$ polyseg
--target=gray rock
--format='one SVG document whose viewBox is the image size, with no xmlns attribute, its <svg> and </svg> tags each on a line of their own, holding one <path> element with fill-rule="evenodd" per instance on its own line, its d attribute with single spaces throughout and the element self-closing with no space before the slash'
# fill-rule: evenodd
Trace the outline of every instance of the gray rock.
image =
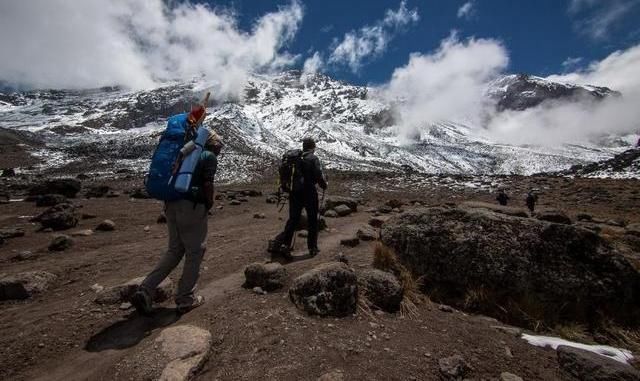
<svg viewBox="0 0 640 381">
<path fill-rule="evenodd" d="M 548 319 L 559 320 L 592 316 L 597 313 L 622 322 L 634 322 L 640 311 L 640 274 L 627 260 L 595 233 L 572 225 L 552 224 L 534 219 L 513 217 L 485 210 L 435 207 L 406 212 L 391 219 L 383 226 L 381 233 L 382 242 L 394 250 L 403 264 L 415 275 L 429 280 L 430 287 L 446 286 L 455 289 L 463 296 L 469 291 L 483 289 L 497 305 L 535 295 Z M 464 301 L 450 294 L 444 302 L 455 305 L 464 305 Z M 496 310 L 495 314 L 504 313 Z"/>
<path fill-rule="evenodd" d="M 566 346 L 559 346 L 557 349 L 557 356 L 560 367 L 564 373 L 579 380 L 588 381 L 635 381 L 640 380 L 640 371 L 630 366 L 604 356 L 580 349 Z"/>
<path fill-rule="evenodd" d="M 229 204 L 234 206 L 241 205 L 242 203 L 241 201 L 237 200 L 233 199 L 235 200 L 231 200 Z"/>
<path fill-rule="evenodd" d="M 82 236 L 87 237 L 85 236 L 90 236 L 94 234 L 93 230 L 89 229 L 81 229 L 83 230 L 79 230 L 71 232 L 71 236 L 75 237 Z"/>
<path fill-rule="evenodd" d="M 143 276 L 129 280 L 128 282 L 118 285 L 106 288 L 99 292 L 94 300 L 96 304 L 111 305 L 120 304 L 125 302 L 129 302 L 134 293 L 137 291 L 144 278 Z M 170 298 L 173 293 L 173 283 L 170 278 L 166 278 L 153 292 L 153 300 L 156 302 L 162 302 Z"/>
<path fill-rule="evenodd" d="M 500 381 L 522 381 L 524 380 L 520 377 L 514 374 L 507 372 L 502 372 L 500 376 Z"/>
<path fill-rule="evenodd" d="M 391 213 L 393 210 L 394 209 L 387 205 L 383 205 L 378 208 L 378 212 L 380 213 L 387 214 Z"/>
<path fill-rule="evenodd" d="M 76 226 L 78 222 L 74 206 L 68 203 L 64 203 L 53 206 L 31 220 L 32 221 L 41 223 L 43 229 L 49 228 L 55 231 L 70 229 Z"/>
<path fill-rule="evenodd" d="M 63 195 L 57 194 L 48 194 L 44 195 L 36 197 L 36 207 L 49 207 L 68 202 L 67 198 Z"/>
<path fill-rule="evenodd" d="M 269 291 L 273 291 L 283 287 L 287 280 L 288 274 L 286 268 L 280 264 L 275 262 L 265 264 L 259 263 L 253 263 L 247 266 L 244 271 L 245 277 L 245 282 L 244 287 L 249 288 L 259 287 L 264 290 Z"/>
<path fill-rule="evenodd" d="M 343 381 L 344 379 L 344 373 L 340 370 L 334 370 L 332 371 L 324 374 L 320 376 L 317 380 L 318 381 Z"/>
<path fill-rule="evenodd" d="M 75 179 L 58 179 L 54 180 L 50 180 L 32 187 L 29 191 L 29 196 L 36 196 L 48 194 L 60 194 L 66 197 L 70 198 L 74 198 L 81 189 L 81 182 Z"/>
<path fill-rule="evenodd" d="M 468 201 L 460 204 L 460 209 L 482 209 L 489 210 L 496 213 L 503 214 L 515 217 L 520 217 L 527 218 L 528 216 L 527 211 L 521 208 L 503 206 L 495 204 L 488 203 L 475 201 Z"/>
<path fill-rule="evenodd" d="M 0 239 L 8 239 L 22 237 L 26 234 L 22 228 L 3 228 L 1 229 L 0 230 Z"/>
<path fill-rule="evenodd" d="M 191 325 L 180 325 L 164 329 L 154 342 L 153 349 L 158 348 L 162 361 L 156 366 L 163 370 L 158 380 L 165 381 L 186 381 L 191 380 L 202 367 L 206 361 L 211 350 L 212 344 L 212 337 L 210 331 Z M 140 361 L 143 367 L 152 365 L 152 361 Z"/>
<path fill-rule="evenodd" d="M 73 239 L 70 237 L 66 235 L 58 235 L 53 238 L 48 247 L 49 252 L 50 251 L 64 251 L 72 247 L 74 243 Z"/>
<path fill-rule="evenodd" d="M 352 213 L 352 209 L 345 205 L 338 205 L 333 208 L 333 209 L 338 215 L 338 216 L 342 217 L 347 216 Z"/>
<path fill-rule="evenodd" d="M 86 191 L 85 196 L 87 198 L 102 198 L 107 196 L 111 190 L 109 186 L 105 185 L 96 185 L 92 186 Z"/>
<path fill-rule="evenodd" d="M 585 213 L 578 213 L 576 217 L 578 221 L 580 221 L 591 222 L 593 219 L 592 215 Z"/>
<path fill-rule="evenodd" d="M 562 224 L 572 225 L 572 220 L 564 212 L 557 210 L 543 210 L 535 213 L 535 217 L 540 220 L 545 221 Z"/>
<path fill-rule="evenodd" d="M 369 225 L 366 225 L 361 227 L 357 230 L 356 236 L 361 240 L 364 241 L 373 241 L 377 239 L 378 237 L 378 232 L 373 228 Z"/>
<path fill-rule="evenodd" d="M 98 231 L 108 232 L 109 231 L 114 231 L 116 227 L 116 224 L 112 221 L 107 219 L 102 222 L 96 226 L 95 230 Z"/>
<path fill-rule="evenodd" d="M 372 217 L 369 221 L 369 225 L 370 225 L 375 228 L 379 228 L 390 218 L 386 216 L 374 216 L 376 217 Z"/>
<path fill-rule="evenodd" d="M 491 326 L 491 328 L 498 330 L 513 336 L 516 337 L 520 337 L 523 333 L 522 329 L 515 327 L 507 326 L 503 326 L 493 325 L 495 326 Z"/>
<path fill-rule="evenodd" d="M 389 199 L 385 204 L 385 205 L 390 207 L 393 209 L 397 209 L 401 208 L 404 204 L 404 202 L 400 200 L 396 199 Z"/>
<path fill-rule="evenodd" d="M 255 213 L 253 216 L 254 219 L 265 219 L 266 217 L 264 213 Z"/>
<path fill-rule="evenodd" d="M 344 317 L 355 313 L 358 299 L 358 286 L 356 274 L 345 263 L 330 262 L 321 265 L 307 272 L 295 279 L 289 291 L 289 297 L 296 307 L 312 315 Z"/>
<path fill-rule="evenodd" d="M 360 239 L 358 237 L 354 237 L 350 238 L 340 239 L 340 244 L 344 246 L 351 247 L 355 247 L 359 245 L 360 243 Z"/>
<path fill-rule="evenodd" d="M 330 211 L 328 210 L 334 209 L 338 206 L 343 205 L 348 207 L 353 213 L 357 212 L 358 208 L 358 201 L 354 198 L 338 196 L 329 196 L 325 198 L 324 205 L 321 206 L 321 212 L 326 211 Z"/>
<path fill-rule="evenodd" d="M 358 283 L 361 291 L 367 299 L 371 307 L 379 309 L 388 312 L 393 313 L 398 311 L 403 298 L 403 287 L 394 275 L 377 269 L 367 269 L 358 274 Z"/>
<path fill-rule="evenodd" d="M 13 261 L 23 261 L 37 258 L 39 256 L 38 255 L 30 251 L 22 251 L 17 254 L 10 259 Z"/>
<path fill-rule="evenodd" d="M 324 213 L 324 216 L 328 218 L 337 218 L 339 216 L 337 212 L 334 210 L 328 210 L 328 211 Z"/>
<path fill-rule="evenodd" d="M 467 374 L 472 370 L 471 367 L 465 360 L 462 356 L 458 355 L 454 355 L 446 358 L 443 358 L 438 361 L 440 374 L 445 380 L 460 380 L 464 379 Z"/>
<path fill-rule="evenodd" d="M 48 289 L 56 279 L 56 275 L 43 271 L 31 271 L 29 272 L 25 272 L 14 275 L 0 275 L 0 300 L 20 300 L 29 298 Z"/>
</svg>

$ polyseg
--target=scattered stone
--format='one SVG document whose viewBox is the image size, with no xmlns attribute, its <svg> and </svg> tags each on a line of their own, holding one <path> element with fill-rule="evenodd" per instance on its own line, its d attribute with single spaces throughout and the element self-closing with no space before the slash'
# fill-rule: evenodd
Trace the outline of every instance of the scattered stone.
<svg viewBox="0 0 640 381">
<path fill-rule="evenodd" d="M 156 224 L 163 224 L 167 223 L 167 218 L 164 212 L 162 212 L 158 217 L 156 222 L 158 223 Z"/>
<path fill-rule="evenodd" d="M 354 198 L 338 196 L 329 196 L 325 199 L 323 207 L 321 205 L 321 212 L 326 211 L 330 211 L 328 210 L 334 209 L 338 206 L 343 205 L 348 207 L 353 213 L 357 212 L 358 206 L 358 201 Z"/>
<path fill-rule="evenodd" d="M 139 277 L 130 280 L 124 284 L 118 285 L 112 287 L 106 288 L 99 292 L 94 301 L 96 304 L 113 305 L 125 302 L 129 302 L 132 295 L 137 291 L 139 286 L 145 278 L 143 277 Z M 173 292 L 173 283 L 170 278 L 167 278 L 155 289 L 153 297 L 155 302 L 162 302 L 170 298 Z"/>
<path fill-rule="evenodd" d="M 369 225 L 370 225 L 375 228 L 381 228 L 384 223 L 390 218 L 386 216 L 374 216 L 376 217 L 372 217 L 369 221 Z"/>
<path fill-rule="evenodd" d="M 100 285 L 97 283 L 96 283 L 90 287 L 91 290 L 97 293 L 98 293 L 104 290 L 104 287 Z"/>
<path fill-rule="evenodd" d="M 31 196 L 36 196 L 50 194 L 60 194 L 68 198 L 74 198 L 81 189 L 82 186 L 79 180 L 73 179 L 58 179 L 54 180 L 50 180 L 32 187 L 28 193 Z"/>
<path fill-rule="evenodd" d="M 0 230 L 0 239 L 5 239 L 3 240 L 14 238 L 22 237 L 26 234 L 22 228 L 3 228 L 1 229 Z"/>
<path fill-rule="evenodd" d="M 344 317 L 355 313 L 357 305 L 358 289 L 357 278 L 354 272 L 345 263 L 330 262 L 321 265 L 303 274 L 294 280 L 293 284 L 289 290 L 289 297 L 296 307 L 312 315 Z"/>
<path fill-rule="evenodd" d="M 107 219 L 100 223 L 95 229 L 97 231 L 104 231 L 102 232 L 114 231 L 116 227 L 116 224 L 112 221 Z"/>
<path fill-rule="evenodd" d="M 109 193 L 111 189 L 109 186 L 105 185 L 98 185 L 90 187 L 86 192 L 85 195 L 86 198 L 101 198 L 105 197 Z"/>
<path fill-rule="evenodd" d="M 593 218 L 590 214 L 584 213 L 578 213 L 576 217 L 578 221 L 592 222 Z"/>
<path fill-rule="evenodd" d="M 342 253 L 338 253 L 337 255 L 336 253 L 335 260 L 336 262 L 340 262 L 344 263 L 348 265 L 349 264 L 349 260 L 347 256 L 346 255 Z"/>
<path fill-rule="evenodd" d="M 244 271 L 245 277 L 245 282 L 244 287 L 248 288 L 259 287 L 264 290 L 269 291 L 273 291 L 283 287 L 286 282 L 288 274 L 286 268 L 280 264 L 275 262 L 265 264 L 257 263 L 253 263 L 247 266 Z"/>
<path fill-rule="evenodd" d="M 626 226 L 626 230 L 625 234 L 633 235 L 639 237 L 640 237 L 640 223 L 634 223 Z"/>
<path fill-rule="evenodd" d="M 365 226 L 360 227 L 357 232 L 356 235 L 360 240 L 365 241 L 373 241 L 377 239 L 378 237 L 378 232 L 373 228 L 369 225 L 365 225 Z"/>
<path fill-rule="evenodd" d="M 72 238 L 66 235 L 57 235 L 59 236 L 55 236 L 49 245 L 48 248 L 49 251 L 63 251 L 68 249 L 72 247 L 74 243 Z"/>
<path fill-rule="evenodd" d="M 328 210 L 328 211 L 324 213 L 324 216 L 328 218 L 336 218 L 338 217 L 338 213 L 334 210 Z"/>
<path fill-rule="evenodd" d="M 571 225 L 572 223 L 571 219 L 564 212 L 556 210 L 544 210 L 539 212 L 535 213 L 535 217 L 540 220 L 545 221 L 562 224 Z"/>
<path fill-rule="evenodd" d="M 29 298 L 48 289 L 56 279 L 56 275 L 43 271 L 31 271 L 29 272 L 25 272 L 14 275 L 0 275 L 0 300 L 20 300 Z"/>
<path fill-rule="evenodd" d="M 606 221 L 607 226 L 608 225 L 618 227 L 625 227 L 626 223 L 624 220 L 616 219 L 610 219 Z"/>
<path fill-rule="evenodd" d="M 339 215 L 337 216 L 343 217 L 347 216 L 352 213 L 352 209 L 345 205 L 338 205 L 333 208 L 333 210 Z"/>
<path fill-rule="evenodd" d="M 78 230 L 70 233 L 72 237 L 79 236 L 90 236 L 94 234 L 93 230 L 89 229 L 82 229 L 84 230 Z"/>
<path fill-rule="evenodd" d="M 131 308 L 132 308 L 132 304 L 128 302 L 123 302 L 119 307 L 120 310 L 127 310 Z"/>
<path fill-rule="evenodd" d="M 49 228 L 56 231 L 69 229 L 75 227 L 78 222 L 75 212 L 75 207 L 68 203 L 63 203 L 54 206 L 46 210 L 42 213 L 31 220 L 33 222 L 40 222 L 43 230 Z"/>
<path fill-rule="evenodd" d="M 577 379 L 587 381 L 615 380 L 626 381 L 635 381 L 640 380 L 640 372 L 631 366 L 592 352 L 568 346 L 559 346 L 557 349 L 557 356 L 559 365 L 563 372 Z"/>
<path fill-rule="evenodd" d="M 433 207 L 411 211 L 391 218 L 383 227 L 381 233 L 382 242 L 395 251 L 400 261 L 417 277 L 429 279 L 427 287 L 446 286 L 457 290 L 462 297 L 469 291 L 483 289 L 496 305 L 504 305 L 509 300 L 519 300 L 524 296 L 536 296 L 544 308 L 544 314 L 562 321 L 563 316 L 580 317 L 593 316 L 594 311 L 599 311 L 609 318 L 623 322 L 632 320 L 640 310 L 636 302 L 640 296 L 640 274 L 625 257 L 594 232 L 571 225 L 549 223 L 535 219 L 514 217 L 493 212 L 488 210 Z M 454 305 L 464 305 L 464 299 L 451 294 L 444 302 Z M 504 311 L 494 311 L 503 318 Z M 621 305 L 630 306 L 620 310 Z"/>
<path fill-rule="evenodd" d="M 388 214 L 392 212 L 393 210 L 394 209 L 387 205 L 383 205 L 379 207 L 378 210 L 379 213 Z"/>
<path fill-rule="evenodd" d="M 371 307 L 383 310 L 387 312 L 393 313 L 398 311 L 403 298 L 403 287 L 394 275 L 377 269 L 368 269 L 358 274 L 358 283 L 361 291 L 369 303 Z"/>
<path fill-rule="evenodd" d="M 241 205 L 242 203 L 241 201 L 237 200 L 233 199 L 235 200 L 231 200 L 229 204 L 234 206 Z"/>
<path fill-rule="evenodd" d="M 272 196 L 268 196 L 265 200 L 267 204 L 276 204 L 278 201 L 278 197 L 276 196 L 270 195 Z"/>
<path fill-rule="evenodd" d="M 349 238 L 341 239 L 340 244 L 344 246 L 351 247 L 355 247 L 359 245 L 360 241 L 361 240 L 357 237 L 352 237 L 354 238 Z"/>
<path fill-rule="evenodd" d="M 89 213 L 83 213 L 81 216 L 81 218 L 82 220 L 93 219 L 97 218 L 97 215 Z"/>
<path fill-rule="evenodd" d="M 149 225 L 146 225 L 143 229 L 143 231 L 147 232 L 147 233 L 151 231 L 149 230 L 151 230 Z"/>
<path fill-rule="evenodd" d="M 522 329 L 516 327 L 506 326 L 501 326 L 493 325 L 495 326 L 491 326 L 491 328 L 498 330 L 513 336 L 516 337 L 520 337 L 523 333 Z"/>
<path fill-rule="evenodd" d="M 438 306 L 438 309 L 443 312 L 450 313 L 456 312 L 455 311 L 455 309 L 450 306 L 441 304 L 441 305 Z"/>
<path fill-rule="evenodd" d="M 142 188 L 136 188 L 129 193 L 129 196 L 134 199 L 149 199 L 151 198 L 147 192 L 146 189 Z"/>
<path fill-rule="evenodd" d="M 254 219 L 265 219 L 266 217 L 264 213 L 255 213 L 253 216 Z"/>
<path fill-rule="evenodd" d="M 507 372 L 502 372 L 500 376 L 500 381 L 522 381 L 524 380 L 520 377 L 514 374 Z"/>
<path fill-rule="evenodd" d="M 23 261 L 37 258 L 38 255 L 30 251 L 22 251 L 17 254 L 11 258 L 11 260 L 16 261 Z"/>
<path fill-rule="evenodd" d="M 438 363 L 441 376 L 447 380 L 460 380 L 464 379 L 467 374 L 471 371 L 471 367 L 465 360 L 462 356 L 458 355 L 454 355 L 449 357 L 440 359 Z"/>
<path fill-rule="evenodd" d="M 324 374 L 320 376 L 317 380 L 318 381 L 344 381 L 344 373 L 340 370 L 334 370 L 332 371 Z"/>
<path fill-rule="evenodd" d="M 404 204 L 405 203 L 397 199 L 389 199 L 385 204 L 385 205 L 390 207 L 393 209 L 397 209 L 401 208 Z"/>
<path fill-rule="evenodd" d="M 249 199 L 242 197 L 240 198 L 237 199 L 237 200 L 243 203 L 245 203 L 249 202 Z"/>
<path fill-rule="evenodd" d="M 265 295 L 268 293 L 265 291 L 260 287 L 255 286 L 257 287 L 253 287 L 252 291 L 257 294 L 261 295 Z"/>
<path fill-rule="evenodd" d="M 48 194 L 44 195 L 36 197 L 36 207 L 49 207 L 68 202 L 67 198 L 60 194 Z"/>
</svg>

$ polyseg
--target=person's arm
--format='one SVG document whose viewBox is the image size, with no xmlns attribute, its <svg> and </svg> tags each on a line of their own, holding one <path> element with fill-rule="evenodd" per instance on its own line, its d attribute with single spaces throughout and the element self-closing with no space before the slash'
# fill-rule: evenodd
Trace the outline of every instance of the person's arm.
<svg viewBox="0 0 640 381">
<path fill-rule="evenodd" d="M 205 198 L 206 206 L 208 210 L 212 208 L 214 204 L 214 180 L 217 169 L 217 159 L 212 153 L 211 155 L 207 155 L 203 163 L 204 165 L 203 171 L 204 169 L 203 189 Z"/>
<path fill-rule="evenodd" d="M 324 176 L 319 159 L 316 156 L 313 162 L 313 166 L 314 176 L 318 185 L 323 189 L 326 189 L 328 185 L 324 177 Z"/>
</svg>

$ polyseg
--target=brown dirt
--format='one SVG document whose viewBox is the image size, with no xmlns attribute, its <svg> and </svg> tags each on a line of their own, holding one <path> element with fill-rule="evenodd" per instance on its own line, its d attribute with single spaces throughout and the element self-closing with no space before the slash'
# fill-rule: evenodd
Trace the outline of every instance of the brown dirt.
<svg viewBox="0 0 640 381">
<path fill-rule="evenodd" d="M 42 233 L 26 219 L 41 210 L 30 203 L 18 202 L 0 206 L 0 227 L 25 227 L 26 237 L 11 239 L 0 248 L 0 272 L 15 273 L 31 270 L 44 270 L 58 274 L 57 282 L 50 290 L 27 301 L 0 303 L 0 379 L 25 380 L 113 379 L 123 377 L 123 362 L 141 342 L 154 339 L 162 327 L 178 322 L 191 324 L 211 330 L 215 340 L 213 353 L 196 379 L 245 380 L 262 379 L 313 380 L 332 370 L 342 370 L 347 379 L 396 380 L 438 380 L 438 359 L 461 353 L 473 367 L 471 377 L 478 379 L 498 378 L 501 372 L 512 372 L 527 380 L 547 380 L 560 378 L 554 351 L 532 347 L 522 340 L 491 328 L 496 322 L 491 319 L 460 312 L 444 312 L 428 301 L 418 304 L 416 317 L 360 311 L 354 316 L 342 319 L 310 317 L 299 311 L 289 302 L 286 289 L 263 296 L 242 288 L 244 265 L 266 259 L 266 241 L 282 229 L 286 216 L 259 196 L 240 206 L 227 205 L 210 218 L 208 248 L 203 264 L 199 286 L 208 301 L 205 305 L 179 318 L 167 301 L 153 318 L 144 318 L 114 306 L 96 306 L 91 285 L 111 286 L 145 274 L 152 268 L 166 245 L 166 226 L 155 224 L 163 205 L 155 200 L 133 200 L 123 196 L 111 199 L 76 199 L 83 211 L 98 215 L 98 219 L 82 220 L 77 229 L 93 228 L 104 219 L 112 219 L 117 225 L 116 231 L 75 238 L 75 245 L 65 252 L 49 253 L 46 248 L 54 233 Z M 640 222 L 637 181 L 577 180 L 514 177 L 505 179 L 515 188 L 546 187 L 540 205 L 565 209 L 572 216 L 584 211 L 602 219 L 621 218 L 631 222 Z M 292 278 L 319 264 L 332 260 L 337 253 L 343 252 L 357 271 L 371 266 L 375 242 L 363 243 L 354 248 L 339 247 L 340 239 L 353 235 L 360 224 L 366 223 L 371 214 L 362 211 L 349 217 L 327 220 L 331 230 L 320 234 L 320 255 L 313 259 L 297 261 L 286 265 Z M 467 200 L 492 201 L 493 195 L 469 189 L 453 191 L 443 187 L 385 190 L 372 187 L 381 180 L 375 177 L 334 175 L 331 183 L 336 193 L 348 195 L 356 183 L 367 189 L 368 207 L 381 205 L 386 199 L 421 200 L 428 204 Z M 38 258 L 20 262 L 10 261 L 11 256 L 27 249 L 38 254 Z M 246 188 L 270 190 L 267 181 Z M 112 186 L 121 190 L 129 186 L 115 181 Z M 267 219 L 253 219 L 253 213 L 264 213 Z M 306 242 L 298 237 L 297 248 L 302 251 Z"/>
</svg>

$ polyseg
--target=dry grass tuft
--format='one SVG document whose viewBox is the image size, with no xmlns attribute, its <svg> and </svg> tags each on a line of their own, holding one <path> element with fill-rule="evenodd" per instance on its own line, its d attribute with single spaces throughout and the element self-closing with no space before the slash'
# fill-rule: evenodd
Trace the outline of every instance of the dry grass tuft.
<svg viewBox="0 0 640 381">
<path fill-rule="evenodd" d="M 380 242 L 375 245 L 373 267 L 380 270 L 394 274 L 402 285 L 404 290 L 404 295 L 401 304 L 400 314 L 404 317 L 415 318 L 418 316 L 418 309 L 416 305 L 424 301 L 425 299 L 424 295 L 420 292 L 418 283 L 414 278 L 411 272 L 403 265 L 399 262 L 396 254 L 392 249 Z"/>
</svg>

